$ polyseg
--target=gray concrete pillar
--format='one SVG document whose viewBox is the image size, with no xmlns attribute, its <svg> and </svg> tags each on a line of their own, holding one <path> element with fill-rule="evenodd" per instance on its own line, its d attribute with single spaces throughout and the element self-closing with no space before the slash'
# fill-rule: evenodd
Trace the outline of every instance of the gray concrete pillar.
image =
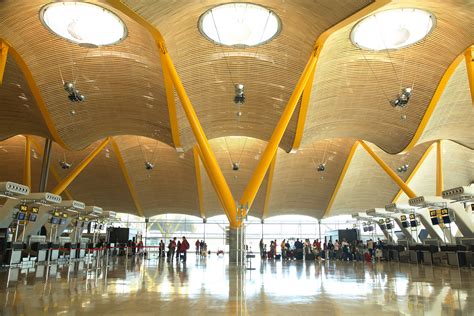
<svg viewBox="0 0 474 316">
<path fill-rule="evenodd" d="M 229 263 L 236 263 L 237 261 L 237 229 L 229 228 Z"/>
</svg>

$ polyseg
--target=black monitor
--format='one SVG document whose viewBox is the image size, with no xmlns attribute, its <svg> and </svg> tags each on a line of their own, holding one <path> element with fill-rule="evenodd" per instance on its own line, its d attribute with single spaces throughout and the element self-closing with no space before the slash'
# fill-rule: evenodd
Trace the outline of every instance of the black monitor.
<svg viewBox="0 0 474 316">
<path fill-rule="evenodd" d="M 24 212 L 18 212 L 17 216 L 17 220 L 21 221 L 26 219 L 26 213 Z"/>
<path fill-rule="evenodd" d="M 417 227 L 417 221 L 415 220 L 411 220 L 410 222 L 410 226 L 413 227 Z"/>
<path fill-rule="evenodd" d="M 29 221 L 31 222 L 35 222 L 37 218 L 37 214 L 35 213 L 30 213 L 29 216 Z"/>
<path fill-rule="evenodd" d="M 442 217 L 444 223 L 447 224 L 451 223 L 451 217 L 450 219 L 449 215 L 445 216 Z"/>
<path fill-rule="evenodd" d="M 402 223 L 402 227 L 404 228 L 408 228 L 409 227 L 409 223 L 407 221 L 403 221 Z"/>
<path fill-rule="evenodd" d="M 384 224 L 379 224 L 381 230 L 383 231 L 387 229 L 386 225 Z"/>
<path fill-rule="evenodd" d="M 368 230 L 369 232 L 374 230 L 374 227 L 372 226 L 368 226 Z"/>
<path fill-rule="evenodd" d="M 386 229 L 389 230 L 391 230 L 393 227 L 392 223 L 387 223 L 386 225 Z"/>
<path fill-rule="evenodd" d="M 438 217 L 432 217 L 431 219 L 432 225 L 439 225 L 439 221 Z"/>
<path fill-rule="evenodd" d="M 363 231 L 366 232 L 368 231 L 368 227 L 367 226 L 363 226 Z"/>
<path fill-rule="evenodd" d="M 57 217 L 52 217 L 51 220 L 51 224 L 58 224 L 60 223 L 60 219 Z"/>
<path fill-rule="evenodd" d="M 65 225 L 66 223 L 66 219 L 65 218 L 61 218 L 60 221 L 60 225 Z"/>
</svg>

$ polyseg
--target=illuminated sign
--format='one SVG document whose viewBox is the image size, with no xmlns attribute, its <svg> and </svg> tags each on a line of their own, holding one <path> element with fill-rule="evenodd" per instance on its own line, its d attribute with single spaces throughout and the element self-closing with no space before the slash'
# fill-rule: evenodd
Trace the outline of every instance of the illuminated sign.
<svg viewBox="0 0 474 316">
<path fill-rule="evenodd" d="M 413 214 L 409 214 L 409 216 L 410 220 L 414 220 L 415 219 L 415 215 Z"/>
<path fill-rule="evenodd" d="M 382 220 L 381 218 L 379 221 L 380 224 L 383 224 L 384 222 L 383 218 Z"/>
<path fill-rule="evenodd" d="M 84 218 L 84 221 L 89 221 L 89 219 L 88 218 Z"/>
<path fill-rule="evenodd" d="M 22 212 L 27 212 L 28 210 L 28 206 L 26 205 L 20 205 L 19 209 L 21 213 Z"/>
<path fill-rule="evenodd" d="M 448 215 L 448 209 L 441 209 L 441 215 L 444 216 Z"/>
<path fill-rule="evenodd" d="M 78 217 L 78 221 L 83 221 L 83 218 L 82 217 Z"/>
<path fill-rule="evenodd" d="M 37 214 L 39 212 L 39 208 L 37 207 L 32 207 L 31 210 L 31 212 Z"/>
<path fill-rule="evenodd" d="M 390 223 L 392 221 L 388 218 L 386 218 L 385 221 L 386 223 Z"/>
<path fill-rule="evenodd" d="M 407 220 L 406 215 L 401 215 L 400 219 L 401 217 L 401 221 L 406 221 Z"/>
<path fill-rule="evenodd" d="M 437 215 L 437 211 L 435 210 L 430 210 L 430 217 L 436 217 Z"/>
<path fill-rule="evenodd" d="M 68 214 L 64 213 L 62 215 L 63 218 L 68 218 Z"/>
<path fill-rule="evenodd" d="M 60 216 L 60 212 L 58 211 L 54 211 L 53 215 L 56 217 L 59 217 Z"/>
</svg>

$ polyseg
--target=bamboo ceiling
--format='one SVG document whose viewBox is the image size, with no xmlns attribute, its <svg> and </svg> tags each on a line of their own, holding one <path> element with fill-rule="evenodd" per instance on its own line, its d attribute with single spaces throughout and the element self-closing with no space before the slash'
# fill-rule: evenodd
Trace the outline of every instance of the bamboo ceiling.
<svg viewBox="0 0 474 316">
<path fill-rule="evenodd" d="M 48 124 L 42 115 L 41 108 L 17 60 L 9 53 L 0 94 L 0 149 L 0 181 L 22 182 L 25 137 L 16 135 L 33 135 L 33 192 L 37 189 L 44 139 L 54 137 L 53 129 L 68 148 L 54 145 L 51 163 L 55 175 L 50 175 L 47 189 L 51 189 L 71 171 L 61 169 L 58 162 L 65 159 L 75 166 L 106 137 L 112 136 L 118 147 L 120 159 L 110 143 L 77 178 L 63 194 L 63 198 L 72 198 L 108 209 L 150 217 L 157 214 L 176 213 L 207 217 L 224 213 L 204 167 L 199 160 L 202 191 L 201 210 L 193 150 L 196 142 L 179 100 L 175 93 L 179 137 L 184 153 L 174 148 L 160 57 L 155 42 L 147 30 L 123 14 L 98 1 L 123 19 L 128 29 L 128 38 L 116 45 L 94 49 L 83 48 L 56 37 L 43 27 L 38 18 L 39 9 L 48 1 L 9 1 L 0 4 L 0 37 L 15 49 L 31 73 L 52 123 Z M 302 144 L 296 153 L 290 154 L 298 122 L 299 104 L 280 144 L 272 177 L 267 173 L 251 210 L 251 215 L 262 218 L 285 214 L 300 214 L 318 217 L 355 212 L 389 204 L 399 189 L 359 145 L 343 178 L 339 180 L 355 140 L 366 140 L 393 170 L 407 162 L 409 170 L 399 175 L 405 181 L 433 141 L 443 139 L 445 187 L 466 185 L 474 180 L 473 138 L 472 127 L 474 116 L 465 59 L 457 65 L 425 126 L 421 123 L 443 76 L 453 61 L 474 43 L 472 28 L 473 1 L 394 1 L 379 10 L 402 7 L 417 7 L 433 13 L 437 21 L 434 31 L 423 41 L 410 47 L 394 51 L 368 52 L 355 47 L 350 40 L 351 23 L 330 35 L 320 54 L 312 87 Z M 262 0 L 256 2 L 269 8 L 280 17 L 283 27 L 278 37 L 263 46 L 245 49 L 217 46 L 203 37 L 197 28 L 197 21 L 202 13 L 223 1 L 210 0 L 176 1 L 124 0 L 126 4 L 160 31 L 164 38 L 171 57 L 206 134 L 235 200 L 239 200 L 266 146 L 311 53 L 315 41 L 325 30 L 370 4 L 370 0 Z M 435 176 L 434 162 L 436 156 L 432 149 L 409 186 L 417 193 L 431 194 Z M 398 93 L 400 87 L 412 85 L 414 89 L 409 105 L 402 109 L 392 109 L 387 100 Z M 62 80 L 74 81 L 87 98 L 83 103 L 71 103 L 62 87 Z M 246 103 L 239 108 L 233 103 L 234 83 L 245 83 Z M 151 172 L 144 169 L 144 161 L 151 161 L 156 166 Z M 316 169 L 323 161 L 327 169 L 320 173 Z M 412 144 L 417 145 L 406 153 L 396 155 Z M 240 162 L 239 171 L 232 170 L 232 162 Z M 129 184 L 124 176 L 124 167 L 130 178 Z"/>
</svg>

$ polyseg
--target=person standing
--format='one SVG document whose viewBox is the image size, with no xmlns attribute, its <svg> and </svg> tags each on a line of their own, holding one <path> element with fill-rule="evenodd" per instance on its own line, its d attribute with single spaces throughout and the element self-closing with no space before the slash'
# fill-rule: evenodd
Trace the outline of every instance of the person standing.
<svg viewBox="0 0 474 316">
<path fill-rule="evenodd" d="M 189 243 L 188 242 L 185 237 L 184 235 L 180 244 L 179 250 L 178 248 L 180 254 L 182 254 L 182 262 L 186 262 L 187 257 L 186 255 L 187 251 L 190 247 Z"/>
<path fill-rule="evenodd" d="M 159 247 L 159 257 L 162 258 L 163 258 L 164 254 L 165 245 L 163 241 L 164 240 L 160 240 Z"/>
<path fill-rule="evenodd" d="M 198 240 L 196 240 L 195 245 L 195 254 L 198 255 L 199 255 L 200 251 L 200 241 Z"/>
<path fill-rule="evenodd" d="M 170 242 L 168 246 L 169 250 L 169 253 L 168 262 L 173 262 L 174 254 L 175 256 L 176 244 L 176 236 L 175 238 L 170 240 Z"/>
<path fill-rule="evenodd" d="M 284 259 L 286 258 L 286 241 L 284 238 L 283 241 L 282 240 L 280 247 L 281 245 L 282 259 Z"/>
<path fill-rule="evenodd" d="M 263 260 L 264 256 L 264 248 L 263 237 L 260 241 L 259 246 L 260 252 L 260 256 Z"/>
</svg>

